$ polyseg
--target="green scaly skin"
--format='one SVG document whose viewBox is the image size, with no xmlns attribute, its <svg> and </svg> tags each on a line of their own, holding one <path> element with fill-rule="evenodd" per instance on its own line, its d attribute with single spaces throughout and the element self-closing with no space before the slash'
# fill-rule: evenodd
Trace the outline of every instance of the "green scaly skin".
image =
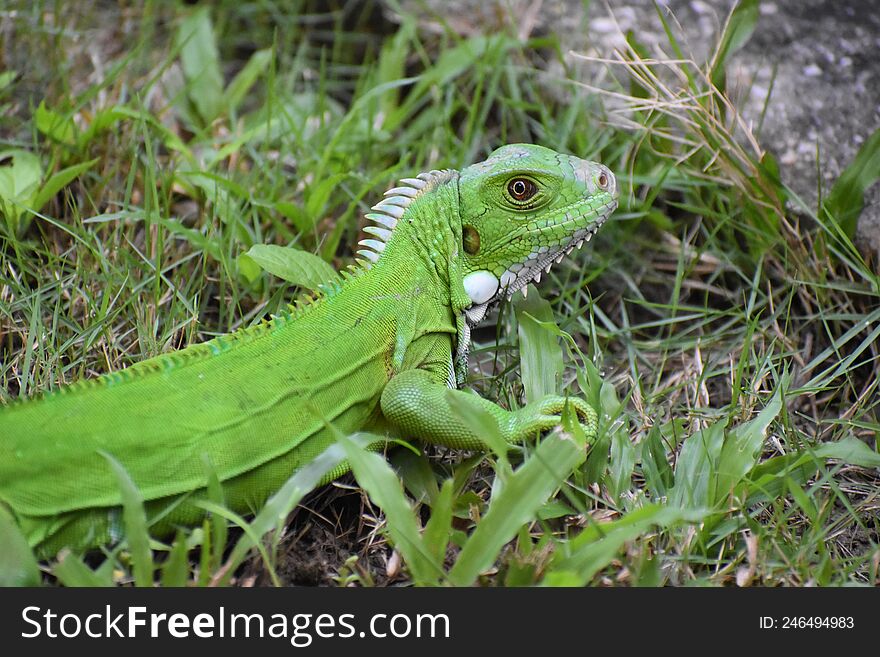
<svg viewBox="0 0 880 657">
<path fill-rule="evenodd" d="M 510 145 L 497 150 L 485 161 L 458 171 L 434 171 L 403 181 L 367 216 L 378 224 L 368 229 L 377 239 L 364 241 L 360 264 L 318 299 L 255 328 L 246 329 L 0 410 L 0 508 L 11 514 L 38 555 L 47 558 L 66 546 L 79 551 L 121 538 L 120 491 L 104 452 L 113 455 L 126 469 L 142 493 L 154 534 L 161 536 L 179 526 L 197 524 L 205 513 L 193 502 L 206 499 L 207 458 L 222 483 L 227 506 L 241 514 L 256 510 L 295 470 L 315 458 L 334 441 L 326 422 L 345 433 L 365 430 L 463 449 L 486 448 L 449 408 L 448 393 L 491 413 L 510 445 L 558 425 L 565 399 L 553 396 L 510 412 L 468 391 L 448 390 L 464 382 L 470 330 L 493 304 L 538 278 L 543 270 L 589 238 L 617 206 L 615 177 L 603 166 L 532 145 Z M 596 435 L 596 414 L 582 399 L 570 399 L 589 438 Z"/>
</svg>

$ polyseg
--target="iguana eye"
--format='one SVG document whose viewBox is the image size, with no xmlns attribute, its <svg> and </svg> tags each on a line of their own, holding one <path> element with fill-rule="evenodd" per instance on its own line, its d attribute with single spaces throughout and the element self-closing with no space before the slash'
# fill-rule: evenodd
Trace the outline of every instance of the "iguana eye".
<svg viewBox="0 0 880 657">
<path fill-rule="evenodd" d="M 600 173 L 597 179 L 598 186 L 601 190 L 605 190 L 608 185 L 608 179 L 605 173 Z"/>
<path fill-rule="evenodd" d="M 537 193 L 537 187 L 532 181 L 524 178 L 513 178 L 508 184 L 508 191 L 510 195 L 515 201 L 522 202 L 529 200 Z"/>
</svg>

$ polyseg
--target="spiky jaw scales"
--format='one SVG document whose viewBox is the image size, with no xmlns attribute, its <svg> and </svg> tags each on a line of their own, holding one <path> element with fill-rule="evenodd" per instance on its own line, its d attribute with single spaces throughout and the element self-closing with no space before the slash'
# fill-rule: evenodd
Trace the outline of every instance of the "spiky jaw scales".
<svg viewBox="0 0 880 657">
<path fill-rule="evenodd" d="M 500 275 L 499 282 L 499 295 L 506 294 L 508 301 L 516 291 L 522 290 L 525 296 L 528 283 L 539 283 L 544 273 L 549 273 L 553 265 L 561 263 L 575 248 L 579 249 L 583 247 L 584 243 L 589 242 L 613 210 L 617 203 L 609 204 L 607 212 L 599 216 L 588 226 L 578 229 L 562 243 L 555 246 L 541 246 L 531 252 L 523 262 L 513 264 Z"/>
<path fill-rule="evenodd" d="M 556 244 L 546 243 L 534 249 L 523 261 L 512 264 L 498 276 L 486 270 L 477 270 L 466 275 L 463 282 L 465 290 L 475 306 L 488 305 L 499 301 L 504 294 L 509 300 L 515 292 L 522 290 L 525 296 L 528 283 L 539 283 L 544 273 L 548 273 L 554 264 L 558 264 L 576 248 L 579 249 L 593 237 L 616 207 L 616 200 L 612 198 L 599 211 L 584 209 L 584 213 L 589 212 L 595 217 L 592 222 L 573 231 Z M 564 228 L 566 223 L 575 224 L 580 217 L 569 219 L 555 228 Z"/>
</svg>

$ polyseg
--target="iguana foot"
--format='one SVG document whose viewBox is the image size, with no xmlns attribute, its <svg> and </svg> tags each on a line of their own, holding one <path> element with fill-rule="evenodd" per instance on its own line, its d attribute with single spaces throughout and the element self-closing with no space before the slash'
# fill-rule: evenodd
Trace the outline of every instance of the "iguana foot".
<svg viewBox="0 0 880 657">
<path fill-rule="evenodd" d="M 563 411 L 566 403 L 570 404 L 588 441 L 593 442 L 596 438 L 598 427 L 598 420 L 596 412 L 587 402 L 577 397 L 550 396 L 528 404 L 520 409 L 509 412 L 508 426 L 507 431 L 511 438 L 510 442 L 520 443 L 530 436 L 547 431 L 561 424 Z"/>
<path fill-rule="evenodd" d="M 381 408 L 386 418 L 404 437 L 417 438 L 428 443 L 445 445 L 457 449 L 488 449 L 487 443 L 459 418 L 448 403 L 450 395 L 491 415 L 496 421 L 502 436 L 509 445 L 518 444 L 542 432 L 550 430 L 561 423 L 561 416 L 566 403 L 571 404 L 589 442 L 595 440 L 597 429 L 597 414 L 583 399 L 573 397 L 551 396 L 512 411 L 504 409 L 492 402 L 465 391 L 451 390 L 425 370 L 408 370 L 394 377 L 385 388 L 381 400 Z"/>
</svg>

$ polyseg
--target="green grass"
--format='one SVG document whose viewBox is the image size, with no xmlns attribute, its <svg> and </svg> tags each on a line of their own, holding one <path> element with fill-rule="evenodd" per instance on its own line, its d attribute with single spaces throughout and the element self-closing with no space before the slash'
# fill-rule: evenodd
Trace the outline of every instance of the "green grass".
<svg viewBox="0 0 880 657">
<path fill-rule="evenodd" d="M 327 460 L 294 476 L 255 518 L 235 518 L 213 494 L 209 521 L 162 544 L 148 538 L 137 490 L 119 473 L 126 506 L 126 540 L 111 550 L 86 557 L 66 553 L 38 568 L 23 549 L 4 556 L 3 580 L 69 584 L 327 584 L 646 585 L 804 585 L 877 584 L 880 559 L 878 421 L 878 278 L 851 243 L 864 188 L 877 178 L 878 139 L 872 138 L 821 208 L 808 207 L 780 182 L 777 165 L 740 121 L 724 93 L 723 63 L 748 38 L 757 16 L 750 1 L 732 16 L 712 63 L 652 64 L 635 39 L 611 68 L 616 87 L 598 91 L 568 77 L 575 59 L 563 57 L 553 36 L 520 42 L 510 33 L 474 37 L 422 34 L 412 20 L 392 25 L 373 9 L 322 3 L 217 2 L 209 12 L 171 3 L 133 3 L 125 8 L 43 1 L 21 4 L 3 19 L 14 43 L 0 76 L 0 267 L 0 403 L 112 370 L 258 321 L 297 297 L 327 270 L 297 253 L 314 254 L 337 269 L 351 263 L 364 212 L 394 180 L 428 169 L 466 166 L 502 143 L 529 141 L 604 162 L 619 176 L 622 206 L 587 249 L 551 272 L 529 298 L 501 308 L 494 323 L 476 332 L 471 387 L 509 408 L 550 387 L 585 396 L 601 411 L 601 437 L 588 453 L 556 432 L 519 453 L 466 454 L 399 447 L 382 458 L 344 439 Z M 307 494 L 347 454 L 355 475 Z M 16 546 L 14 529 L 0 517 L 0 542 Z M 667 54 L 684 61 L 671 28 Z M 294 247 L 298 252 L 268 251 L 260 244 Z"/>
</svg>

